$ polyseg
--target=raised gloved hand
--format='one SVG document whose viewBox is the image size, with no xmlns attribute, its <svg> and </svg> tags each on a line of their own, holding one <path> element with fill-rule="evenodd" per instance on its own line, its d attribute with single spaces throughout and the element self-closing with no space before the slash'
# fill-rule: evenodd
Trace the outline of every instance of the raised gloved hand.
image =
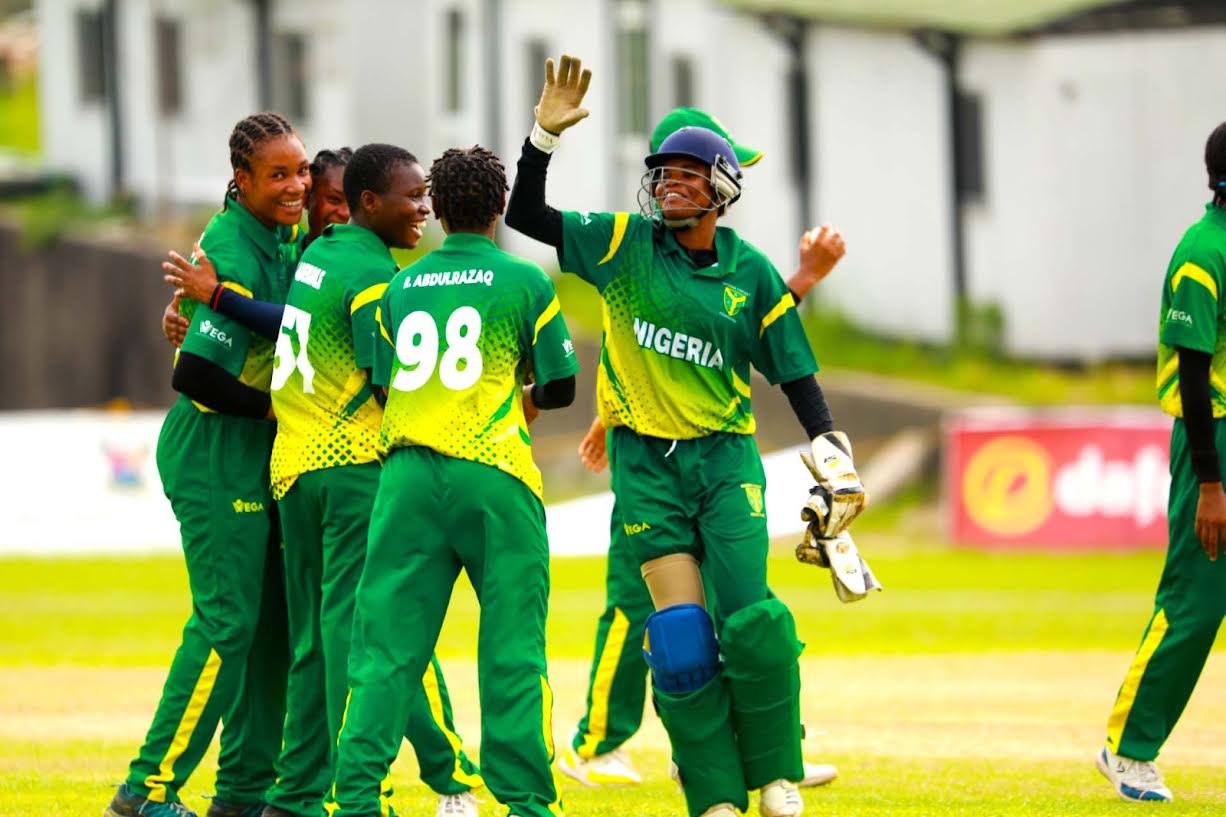
<svg viewBox="0 0 1226 817">
<path fill-rule="evenodd" d="M 587 117 L 590 112 L 581 105 L 591 80 L 591 71 L 582 67 L 580 59 L 567 55 L 562 55 L 556 78 L 553 59 L 546 60 L 545 82 L 540 99 L 535 109 L 536 120 L 540 127 L 555 136 Z"/>
<path fill-rule="evenodd" d="M 836 594 L 841 602 L 848 603 L 864 599 L 869 592 L 883 589 L 874 574 L 861 556 L 849 532 L 845 531 L 832 538 L 816 538 L 812 522 L 806 530 L 803 542 L 796 549 L 796 555 L 799 561 L 829 569 Z"/>
<path fill-rule="evenodd" d="M 810 492 L 810 497 L 801 513 L 802 519 L 813 527 L 815 537 L 826 539 L 836 537 L 847 528 L 868 504 L 868 496 L 855 469 L 849 441 L 843 432 L 830 431 L 812 440 L 810 452 L 802 452 L 801 457 L 817 484 Z"/>
</svg>

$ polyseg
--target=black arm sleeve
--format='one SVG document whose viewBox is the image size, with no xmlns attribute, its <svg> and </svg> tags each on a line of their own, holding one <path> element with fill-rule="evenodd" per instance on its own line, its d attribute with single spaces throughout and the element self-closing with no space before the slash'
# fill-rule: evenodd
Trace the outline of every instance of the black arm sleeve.
<svg viewBox="0 0 1226 817">
<path fill-rule="evenodd" d="M 530 393 L 532 402 L 538 409 L 545 410 L 564 408 L 572 404 L 575 396 L 576 386 L 575 377 L 572 375 L 543 384 L 536 384 L 531 387 Z"/>
<path fill-rule="evenodd" d="M 560 212 L 546 203 L 545 188 L 550 155 L 537 148 L 526 139 L 517 168 L 517 174 L 508 202 L 505 218 L 506 225 L 529 237 L 560 249 L 562 245 L 562 217 Z"/>
<path fill-rule="evenodd" d="M 284 305 L 254 300 L 219 284 L 215 291 L 210 305 L 215 311 L 240 323 L 248 329 L 272 341 L 276 341 L 280 331 L 284 309 Z"/>
<path fill-rule="evenodd" d="M 782 383 L 780 387 L 788 399 L 794 412 L 804 429 L 810 440 L 834 429 L 834 423 L 823 393 L 814 376 L 810 375 L 796 380 Z"/>
<path fill-rule="evenodd" d="M 1219 460 L 1215 444 L 1214 421 L 1210 396 L 1209 377 L 1212 355 L 1178 346 L 1179 364 L 1179 383 L 1184 419 L 1193 469 L 1199 482 L 1218 482 L 1222 480 Z"/>
<path fill-rule="evenodd" d="M 795 290 L 791 290 L 789 286 L 789 291 L 792 295 L 795 303 L 799 305 L 802 299 L 802 296 L 798 294 Z"/>
<path fill-rule="evenodd" d="M 270 395 L 246 385 L 212 362 L 190 353 L 181 352 L 175 366 L 172 381 L 173 388 L 193 400 L 219 413 L 236 416 L 260 419 L 267 418 L 270 405 Z"/>
</svg>

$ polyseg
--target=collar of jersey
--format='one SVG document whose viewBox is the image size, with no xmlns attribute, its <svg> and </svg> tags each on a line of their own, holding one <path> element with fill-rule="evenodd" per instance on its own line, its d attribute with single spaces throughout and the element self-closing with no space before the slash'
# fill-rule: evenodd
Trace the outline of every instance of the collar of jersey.
<svg viewBox="0 0 1226 817">
<path fill-rule="evenodd" d="M 689 267 L 694 275 L 712 278 L 721 278 L 734 274 L 737 266 L 739 251 L 739 239 L 731 228 L 717 227 L 715 238 L 715 248 L 719 263 L 705 267 L 697 267 L 687 251 L 677 240 L 673 230 L 665 229 L 661 247 L 662 251 L 676 255 Z"/>
<path fill-rule="evenodd" d="M 246 235 L 259 249 L 271 259 L 278 259 L 281 240 L 280 230 L 273 228 L 269 228 L 262 223 L 243 205 L 235 197 L 228 197 L 227 202 L 226 212 L 231 214 L 240 231 Z"/>
<path fill-rule="evenodd" d="M 373 252 L 392 258 L 390 250 L 386 244 L 372 231 L 367 228 L 354 224 L 333 224 L 324 228 L 322 235 L 330 238 L 354 242 Z"/>
<path fill-rule="evenodd" d="M 443 247 L 450 249 L 465 249 L 496 248 L 496 243 L 485 235 L 477 233 L 468 233 L 454 232 L 449 234 L 444 238 Z"/>
</svg>

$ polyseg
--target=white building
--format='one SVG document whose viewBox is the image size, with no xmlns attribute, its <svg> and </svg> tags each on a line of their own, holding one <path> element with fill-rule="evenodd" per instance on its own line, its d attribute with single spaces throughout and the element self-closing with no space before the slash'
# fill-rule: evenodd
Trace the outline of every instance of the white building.
<svg viewBox="0 0 1226 817">
<path fill-rule="evenodd" d="M 1175 240 L 1208 198 L 1200 160 L 1206 134 L 1226 116 L 1226 87 L 1217 78 L 1226 55 L 1226 12 L 1220 3 L 1081 0 L 957 3 L 934 0 L 178 0 L 39 0 L 43 133 L 47 163 L 76 174 L 92 198 L 126 189 L 153 206 L 219 200 L 229 174 L 226 139 L 235 120 L 267 106 L 289 114 L 313 149 L 378 140 L 405 145 L 426 161 L 449 146 L 481 142 L 513 164 L 527 133 L 547 54 L 576 53 L 594 70 L 589 119 L 570 132 L 551 166 L 550 203 L 581 209 L 632 208 L 648 132 L 658 117 L 678 103 L 713 110 L 738 137 L 767 155 L 746 174 L 746 193 L 730 221 L 788 272 L 795 265 L 795 240 L 804 222 L 832 221 L 848 236 L 849 256 L 820 293 L 861 326 L 893 336 L 940 342 L 956 336 L 958 300 L 999 307 L 1006 350 L 1033 357 L 1082 360 L 1151 354 L 1160 280 Z M 548 258 L 538 245 L 508 234 L 513 249 Z"/>
</svg>

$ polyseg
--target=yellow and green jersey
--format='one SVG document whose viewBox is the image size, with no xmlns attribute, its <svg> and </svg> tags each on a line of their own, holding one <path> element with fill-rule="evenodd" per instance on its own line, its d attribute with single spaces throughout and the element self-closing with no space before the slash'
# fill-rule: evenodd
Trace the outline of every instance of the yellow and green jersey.
<svg viewBox="0 0 1226 817">
<path fill-rule="evenodd" d="M 572 343 L 550 279 L 536 264 L 501 251 L 488 237 L 454 232 L 447 236 L 441 247 L 395 275 L 384 294 L 377 316 L 381 341 L 377 343 L 374 382 L 389 389 L 378 445 L 383 455 L 399 447 L 424 446 L 448 456 L 493 466 L 523 481 L 539 497 L 543 496 L 541 475 L 531 456 L 531 441 L 523 413 L 522 388 L 529 372 L 540 385 L 569 376 L 579 371 Z"/>
<path fill-rule="evenodd" d="M 299 474 L 314 470 L 375 461 L 382 412 L 374 398 L 366 372 L 374 363 L 375 310 L 398 266 L 385 243 L 370 230 L 356 225 L 332 225 L 302 255 L 289 290 L 277 344 L 272 380 L 272 402 L 278 425 L 270 466 L 274 497 L 279 500 L 290 488 Z"/>
<path fill-rule="evenodd" d="M 699 268 L 670 231 L 637 214 L 563 212 L 563 244 L 558 254 L 563 271 L 575 273 L 598 288 L 603 298 L 603 341 L 597 381 L 598 412 L 606 427 L 627 426 L 638 434 L 673 439 L 691 439 L 719 432 L 752 434 L 755 429 L 750 390 L 751 364 L 774 385 L 814 374 L 818 368 L 787 286 L 769 260 L 729 228 L 718 227 L 714 241 L 718 263 Z"/>
<path fill-rule="evenodd" d="M 249 297 L 275 303 L 284 302 L 289 284 L 286 241 L 289 237 L 289 228 L 268 228 L 234 198 L 229 198 L 225 207 L 211 218 L 198 243 L 212 262 L 223 285 Z M 181 312 L 192 321 L 180 350 L 206 359 L 219 366 L 248 386 L 264 391 L 269 391 L 274 348 L 271 342 L 251 332 L 238 322 L 223 316 L 206 306 L 184 301 Z M 203 412 L 209 409 L 196 404 Z"/>
<path fill-rule="evenodd" d="M 1210 203 L 1203 217 L 1188 229 L 1178 245 L 1169 264 L 1162 291 L 1159 331 L 1157 385 L 1160 408 L 1175 417 L 1183 417 L 1179 377 L 1178 346 L 1212 355 L 1210 374 L 1210 390 L 1213 415 L 1217 419 L 1226 415 L 1226 318 L 1223 314 L 1220 297 L 1226 276 L 1226 213 Z"/>
</svg>

